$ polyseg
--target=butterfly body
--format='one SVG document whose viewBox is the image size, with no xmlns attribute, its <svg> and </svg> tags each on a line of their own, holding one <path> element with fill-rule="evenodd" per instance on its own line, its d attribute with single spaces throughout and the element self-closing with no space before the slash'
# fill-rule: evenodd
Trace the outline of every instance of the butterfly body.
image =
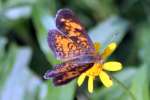
<svg viewBox="0 0 150 100">
<path fill-rule="evenodd" d="M 78 19 L 72 11 L 68 9 L 62 9 L 57 12 L 55 22 L 56 20 L 56 25 L 57 29 L 51 29 L 48 34 L 48 42 L 49 46 L 53 52 L 57 59 L 61 60 L 62 62 L 61 64 L 55 65 L 55 66 L 54 70 L 47 71 L 44 76 L 45 79 L 48 79 L 53 78 L 54 85 L 61 85 L 65 84 L 69 82 L 80 75 L 80 74 L 84 72 L 93 66 L 95 62 L 101 63 L 102 60 L 101 59 L 100 55 L 98 55 L 91 40 L 86 32 L 84 28 Z"/>
</svg>

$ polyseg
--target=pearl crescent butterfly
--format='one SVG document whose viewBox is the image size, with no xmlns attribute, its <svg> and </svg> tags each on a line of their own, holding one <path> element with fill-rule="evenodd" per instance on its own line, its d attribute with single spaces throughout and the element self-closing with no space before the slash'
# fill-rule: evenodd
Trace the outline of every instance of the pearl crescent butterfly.
<svg viewBox="0 0 150 100">
<path fill-rule="evenodd" d="M 58 28 L 49 30 L 48 35 L 48 44 L 51 49 L 56 57 L 58 59 L 62 61 L 62 63 L 57 65 L 55 65 L 53 70 L 49 70 L 45 73 L 44 78 L 44 79 L 48 79 L 53 78 L 53 82 L 56 86 L 65 84 L 69 82 L 80 75 L 80 74 L 84 72 L 93 66 L 94 62 L 96 61 L 98 57 L 95 50 L 94 46 L 91 40 L 85 30 L 83 26 L 79 20 L 75 15 L 70 9 L 62 9 L 57 12 L 55 20 L 56 26 Z"/>
</svg>

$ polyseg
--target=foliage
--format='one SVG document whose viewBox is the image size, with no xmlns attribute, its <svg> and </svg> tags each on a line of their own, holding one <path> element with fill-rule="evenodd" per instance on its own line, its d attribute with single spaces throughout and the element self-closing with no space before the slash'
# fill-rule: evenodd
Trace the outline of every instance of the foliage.
<svg viewBox="0 0 150 100">
<path fill-rule="evenodd" d="M 79 0 L 81 1 L 75 0 L 17 0 L 0 0 L 0 100 L 47 100 L 51 99 L 56 100 L 67 100 L 80 99 L 100 100 L 98 99 L 107 100 L 150 100 L 150 79 L 148 73 L 150 70 L 149 65 L 150 67 L 150 45 L 149 47 L 150 39 L 150 16 L 149 12 L 150 8 L 150 2 L 147 0 Z M 72 9 L 80 19 L 84 25 L 93 42 L 100 42 L 102 46 L 102 51 L 110 42 L 114 41 L 118 43 L 118 48 L 109 59 L 116 59 L 122 62 L 124 67 L 122 71 L 118 73 L 113 74 L 109 73 L 113 76 L 112 77 L 115 82 L 112 88 L 104 88 L 96 79 L 95 88 L 93 94 L 88 93 L 85 84 L 80 88 L 76 86 L 76 80 L 64 86 L 60 87 L 54 87 L 50 79 L 47 81 L 43 80 L 43 75 L 48 69 L 52 69 L 52 65 L 59 63 L 53 55 L 48 47 L 47 40 L 47 34 L 49 29 L 55 28 L 54 17 L 57 10 L 65 7 Z"/>
</svg>

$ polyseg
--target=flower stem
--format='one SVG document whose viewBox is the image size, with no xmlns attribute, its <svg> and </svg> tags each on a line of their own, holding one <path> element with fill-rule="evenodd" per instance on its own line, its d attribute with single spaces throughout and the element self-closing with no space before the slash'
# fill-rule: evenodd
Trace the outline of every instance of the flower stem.
<svg viewBox="0 0 150 100">
<path fill-rule="evenodd" d="M 136 100 L 136 99 L 133 93 L 120 81 L 114 77 L 112 77 L 115 82 L 119 85 L 120 85 L 120 86 L 125 92 L 129 94 L 132 100 Z"/>
</svg>

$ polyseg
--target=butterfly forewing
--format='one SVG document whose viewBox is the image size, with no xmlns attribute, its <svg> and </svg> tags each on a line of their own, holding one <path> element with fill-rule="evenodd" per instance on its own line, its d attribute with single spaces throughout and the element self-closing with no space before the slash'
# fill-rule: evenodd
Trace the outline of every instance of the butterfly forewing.
<svg viewBox="0 0 150 100">
<path fill-rule="evenodd" d="M 66 61 L 71 60 L 77 58 L 81 58 L 83 56 L 92 55 L 94 55 L 90 53 L 90 55 L 88 51 L 85 51 L 85 48 L 79 46 L 73 41 L 68 37 L 60 32 L 61 31 L 56 30 L 52 29 L 54 30 L 50 30 L 48 34 L 48 42 L 49 46 L 57 58 L 63 61 Z"/>
<path fill-rule="evenodd" d="M 64 34 L 72 40 L 78 45 L 78 47 L 82 48 L 82 50 L 87 52 L 89 54 L 95 52 L 95 50 L 92 42 L 88 35 L 85 31 L 84 27 L 81 24 L 79 20 L 71 10 L 67 9 L 62 9 L 58 11 L 56 17 L 56 27 Z"/>
</svg>

